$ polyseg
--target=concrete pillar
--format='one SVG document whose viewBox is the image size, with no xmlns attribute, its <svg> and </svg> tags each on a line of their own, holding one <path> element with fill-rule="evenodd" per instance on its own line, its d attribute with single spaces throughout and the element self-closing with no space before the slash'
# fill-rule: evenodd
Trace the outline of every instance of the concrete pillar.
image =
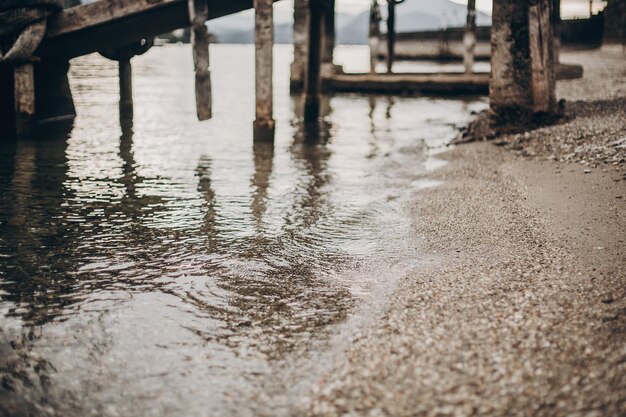
<svg viewBox="0 0 626 417">
<path fill-rule="evenodd" d="M 275 123 L 273 116 L 273 4 L 273 0 L 254 0 L 255 12 L 255 74 L 256 96 L 256 118 L 254 122 L 254 141 L 274 141 Z"/>
<path fill-rule="evenodd" d="M 396 0 L 388 0 L 388 8 L 387 31 L 387 72 L 391 74 L 392 70 L 395 52 L 395 14 Z"/>
<path fill-rule="evenodd" d="M 476 46 L 476 11 L 475 6 L 476 0 L 468 0 L 467 13 L 467 21 L 464 36 L 464 68 L 466 74 L 472 74 L 473 70 L 475 50 Z"/>
<path fill-rule="evenodd" d="M 305 80 L 304 117 L 305 123 L 317 122 L 320 114 L 321 77 L 322 39 L 324 12 L 322 6 L 317 2 L 310 2 L 309 7 L 310 12 L 309 33 L 308 62 Z"/>
<path fill-rule="evenodd" d="M 294 16 L 293 37 L 294 59 L 291 65 L 290 88 L 291 93 L 302 91 L 303 87 L 308 57 L 308 37 L 309 15 L 309 0 L 294 0 Z"/>
<path fill-rule="evenodd" d="M 15 122 L 16 132 L 18 136 L 29 136 L 32 130 L 35 113 L 35 90 L 34 67 L 32 63 L 28 62 L 23 64 L 17 65 L 14 69 L 14 86 Z"/>
<path fill-rule="evenodd" d="M 553 37 L 550 25 L 550 0 L 538 0 L 532 5 L 525 1 L 513 0 L 500 0 L 493 3 L 491 42 L 492 46 L 490 92 L 490 104 L 493 122 L 497 125 L 529 121 L 537 113 L 553 114 L 556 110 L 553 50 Z"/>
<path fill-rule="evenodd" d="M 380 24 L 381 18 L 380 9 L 377 0 L 372 0 L 370 12 L 369 42 L 370 56 L 370 73 L 376 73 L 376 67 L 378 60 L 378 53 L 380 30 Z"/>
</svg>

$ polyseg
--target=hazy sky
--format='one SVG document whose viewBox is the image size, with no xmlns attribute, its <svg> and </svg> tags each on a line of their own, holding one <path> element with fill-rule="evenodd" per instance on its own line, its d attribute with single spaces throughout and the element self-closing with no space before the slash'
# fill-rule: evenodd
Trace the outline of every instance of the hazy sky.
<svg viewBox="0 0 626 417">
<path fill-rule="evenodd" d="M 562 15 L 567 18 L 576 17 L 589 17 L 589 0 L 562 0 Z M 336 0 L 337 10 L 341 12 L 355 14 L 360 12 L 369 8 L 370 0 Z M 491 11 L 492 0 L 476 0 L 478 9 L 485 12 L 490 13 Z M 594 0 L 594 13 L 603 7 L 603 0 Z M 292 7 L 290 2 L 280 2 L 274 7 L 279 8 L 287 8 Z M 467 4 L 467 0 L 451 0 L 457 3 L 463 4 Z M 405 0 L 408 1 L 429 1 L 427 0 Z M 382 4 L 385 0 L 379 0 Z"/>
</svg>

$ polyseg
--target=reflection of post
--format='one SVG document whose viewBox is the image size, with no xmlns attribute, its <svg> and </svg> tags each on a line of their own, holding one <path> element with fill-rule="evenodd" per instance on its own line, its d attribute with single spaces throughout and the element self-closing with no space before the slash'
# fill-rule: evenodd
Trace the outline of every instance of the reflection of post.
<svg viewBox="0 0 626 417">
<path fill-rule="evenodd" d="M 26 63 L 18 65 L 14 68 L 14 90 L 16 131 L 19 136 L 26 136 L 30 135 L 32 126 L 32 120 L 35 114 L 35 94 L 34 71 L 34 67 L 32 63 Z"/>
<path fill-rule="evenodd" d="M 273 0 L 255 0 L 255 49 L 256 105 L 256 119 L 254 122 L 254 141 L 273 141 L 274 137 L 275 125 L 273 118 L 273 4 Z"/>
<path fill-rule="evenodd" d="M 263 216 L 266 210 L 266 206 L 267 194 L 269 186 L 269 182 L 272 172 L 274 148 L 272 143 L 255 143 L 253 148 L 254 158 L 254 163 L 255 171 L 252 180 L 252 185 L 255 190 L 253 194 L 251 205 L 252 214 L 255 216 L 259 233 Z"/>
<path fill-rule="evenodd" d="M 390 73 L 392 72 L 395 50 L 395 12 L 396 0 L 388 0 L 388 8 L 387 31 L 387 72 Z"/>
<path fill-rule="evenodd" d="M 370 12 L 369 42 L 370 56 L 370 73 L 376 73 L 376 67 L 378 55 L 378 50 L 380 31 L 380 22 L 381 18 L 379 5 L 377 0 L 372 0 Z"/>
<path fill-rule="evenodd" d="M 309 0 L 294 0 L 294 16 L 293 37 L 294 59 L 291 65 L 290 87 L 291 93 L 302 91 L 305 75 L 307 62 L 308 48 L 308 30 L 309 8 Z"/>
<path fill-rule="evenodd" d="M 321 40 L 324 13 L 323 12 L 322 5 L 317 2 L 310 2 L 309 7 L 310 11 L 308 61 L 305 85 L 304 122 L 315 122 L 319 119 L 320 109 L 321 81 Z"/>
<path fill-rule="evenodd" d="M 464 68 L 466 74 L 471 74 L 473 70 L 474 59 L 476 43 L 476 13 L 475 6 L 476 0 L 468 0 L 467 13 L 467 19 L 464 37 Z"/>
</svg>

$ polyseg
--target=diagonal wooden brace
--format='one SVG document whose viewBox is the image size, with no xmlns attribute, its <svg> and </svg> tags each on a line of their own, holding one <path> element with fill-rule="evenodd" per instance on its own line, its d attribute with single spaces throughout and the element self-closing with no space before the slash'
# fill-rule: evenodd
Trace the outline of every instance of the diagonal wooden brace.
<svg viewBox="0 0 626 417">
<path fill-rule="evenodd" d="M 188 0 L 189 10 L 189 15 L 191 26 L 191 40 L 193 51 L 193 55 L 195 74 L 196 99 L 197 115 L 199 120 L 206 120 L 212 118 L 212 100 L 209 53 L 209 37 L 208 30 L 205 23 L 209 16 L 207 0 Z"/>
</svg>

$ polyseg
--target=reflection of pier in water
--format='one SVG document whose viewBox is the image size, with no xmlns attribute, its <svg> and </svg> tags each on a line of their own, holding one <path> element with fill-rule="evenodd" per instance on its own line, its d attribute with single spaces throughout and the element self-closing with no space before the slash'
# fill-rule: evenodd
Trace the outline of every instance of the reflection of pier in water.
<svg viewBox="0 0 626 417">
<path fill-rule="evenodd" d="M 68 60 L 75 57 L 96 52 L 119 62 L 121 110 L 132 114 L 132 83 L 131 58 L 149 50 L 155 35 L 183 27 L 191 27 L 196 87 L 197 116 L 202 121 L 212 117 L 212 98 L 209 62 L 209 38 L 206 21 L 251 8 L 255 8 L 255 88 L 256 92 L 254 138 L 258 141 L 273 141 L 275 125 L 273 111 L 273 0 L 148 0 L 134 1 L 100 0 L 61 11 L 55 0 L 37 0 L 24 3 L 21 9 L 19 1 L 0 7 L 0 12 L 6 24 L 0 35 L 5 50 L 0 50 L 0 127 L 10 126 L 22 136 L 29 136 L 37 125 L 71 121 L 74 116 L 74 104 L 67 80 Z M 303 116 L 308 123 L 319 119 L 322 78 L 330 90 L 399 93 L 485 94 L 489 86 L 494 122 L 505 123 L 512 112 L 529 119 L 536 114 L 551 114 L 557 111 L 554 92 L 555 68 L 558 61 L 558 27 L 560 20 L 560 0 L 545 0 L 529 3 L 506 0 L 495 4 L 490 38 L 493 49 L 491 75 L 473 73 L 473 65 L 476 55 L 476 19 L 475 0 L 468 1 L 467 23 L 463 35 L 463 55 L 465 71 L 460 74 L 392 74 L 395 29 L 393 17 L 402 0 L 388 0 L 388 74 L 377 74 L 374 67 L 369 74 L 345 74 L 332 62 L 335 39 L 335 0 L 295 0 L 294 5 L 294 60 L 291 73 L 292 92 L 301 91 L 306 104 Z M 378 36 L 379 14 L 373 12 L 370 27 L 373 40 Z M 372 42 L 372 55 L 378 53 Z"/>
</svg>

